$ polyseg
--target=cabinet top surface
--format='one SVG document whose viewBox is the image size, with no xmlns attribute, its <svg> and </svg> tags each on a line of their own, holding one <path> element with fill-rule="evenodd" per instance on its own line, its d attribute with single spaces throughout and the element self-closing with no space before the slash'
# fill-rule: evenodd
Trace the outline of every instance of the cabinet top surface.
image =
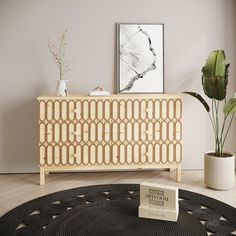
<svg viewBox="0 0 236 236">
<path fill-rule="evenodd" d="M 38 97 L 37 96 L 37 100 L 61 100 L 80 99 L 114 99 L 131 98 L 141 98 L 143 99 L 158 98 L 162 99 L 167 98 L 182 99 L 182 96 L 178 94 L 112 94 L 108 96 L 94 96 L 79 94 L 75 94 L 73 95 L 69 95 L 65 97 L 54 96 L 48 95 L 42 95 Z"/>
</svg>

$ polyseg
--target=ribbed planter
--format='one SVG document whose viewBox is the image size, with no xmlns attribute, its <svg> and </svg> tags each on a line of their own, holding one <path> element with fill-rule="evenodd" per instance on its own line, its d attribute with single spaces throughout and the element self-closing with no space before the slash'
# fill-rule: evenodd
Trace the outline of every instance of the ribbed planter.
<svg viewBox="0 0 236 236">
<path fill-rule="evenodd" d="M 227 190 L 231 189 L 234 185 L 235 179 L 235 158 L 234 154 L 230 153 L 226 153 L 232 156 L 226 157 L 219 157 L 211 155 L 208 154 L 213 152 L 206 152 L 204 158 L 204 172 L 205 184 L 209 187 L 214 189 L 223 190 Z"/>
</svg>

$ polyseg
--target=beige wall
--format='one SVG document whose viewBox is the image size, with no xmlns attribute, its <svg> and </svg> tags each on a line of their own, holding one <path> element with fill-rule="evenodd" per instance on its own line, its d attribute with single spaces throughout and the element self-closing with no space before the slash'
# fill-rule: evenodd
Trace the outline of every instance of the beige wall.
<svg viewBox="0 0 236 236">
<path fill-rule="evenodd" d="M 35 98 L 41 94 L 53 94 L 56 85 L 54 80 L 58 78 L 56 66 L 51 61 L 47 46 L 47 36 L 55 37 L 65 28 L 69 28 L 68 37 L 68 57 L 72 60 L 71 67 L 72 71 L 67 75 L 69 91 L 73 93 L 86 93 L 98 85 L 115 93 L 116 76 L 115 33 L 115 22 L 165 23 L 165 92 L 170 93 L 179 93 L 185 90 L 192 90 L 202 92 L 200 81 L 200 70 L 210 52 L 215 49 L 224 49 L 231 64 L 230 73 L 230 96 L 236 88 L 236 21 L 235 17 L 236 1 L 232 0 L 101 0 L 66 0 L 62 1 L 54 0 L 44 0 L 40 1 L 32 0 L 0 0 L 0 140 L 0 172 L 34 172 L 38 170 L 37 136 L 38 138 L 37 125 L 38 110 Z M 212 148 L 212 132 L 207 115 L 201 105 L 189 97 L 185 97 L 184 102 L 184 168 L 194 169 L 203 167 L 203 152 Z M 227 149 L 236 152 L 236 127 L 235 120 L 227 145 Z"/>
</svg>

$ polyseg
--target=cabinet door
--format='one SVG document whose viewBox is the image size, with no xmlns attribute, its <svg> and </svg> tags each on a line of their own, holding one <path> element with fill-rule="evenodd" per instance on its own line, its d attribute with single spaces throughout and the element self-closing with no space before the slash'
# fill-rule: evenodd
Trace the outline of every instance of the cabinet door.
<svg viewBox="0 0 236 236">
<path fill-rule="evenodd" d="M 173 124 L 173 116 L 171 120 L 168 114 L 173 114 L 174 109 L 173 104 L 174 100 L 164 99 L 158 99 L 154 101 L 154 111 L 153 113 L 155 121 L 154 126 L 154 136 L 155 140 L 154 149 L 154 160 L 156 164 L 160 163 L 165 164 L 169 163 L 169 159 L 170 149 L 169 151 L 170 143 L 170 131 L 170 127 L 169 125 Z M 171 131 L 172 135 L 173 137 L 173 131 Z"/>
<path fill-rule="evenodd" d="M 174 129 L 175 136 L 174 137 L 176 144 L 175 142 L 174 149 L 174 154 L 173 154 L 175 162 L 177 163 L 181 163 L 182 159 L 182 102 L 180 99 L 176 99 L 176 100 L 174 104 L 174 116 L 175 120 Z"/>
<path fill-rule="evenodd" d="M 111 103 L 109 99 L 105 99 L 101 98 L 102 99 L 93 99 L 83 100 L 81 104 L 81 120 L 79 121 L 80 125 L 80 131 L 77 132 L 80 133 L 81 137 L 79 144 L 82 148 L 81 153 L 82 151 L 81 162 L 84 165 L 109 165 L 111 161 L 110 158 L 110 154 L 111 150 L 110 146 L 111 126 L 110 120 L 111 118 Z"/>
<path fill-rule="evenodd" d="M 126 99 L 113 99 L 111 103 L 111 117 L 110 121 L 111 127 L 111 163 L 114 165 L 119 165 L 126 164 L 127 162 L 127 149 L 126 151 L 127 143 L 127 132 L 131 133 L 127 129 L 127 122 L 128 124 L 126 105 Z"/>
<path fill-rule="evenodd" d="M 111 143 L 112 141 L 111 150 L 111 156 L 113 164 L 138 164 L 150 162 L 151 164 L 153 161 L 153 152 L 151 143 L 154 139 L 153 130 L 154 130 L 152 118 L 153 116 L 153 103 L 151 100 L 130 98 L 128 99 L 117 99 L 112 101 L 111 134 Z"/>
<path fill-rule="evenodd" d="M 155 143 L 154 147 L 155 163 L 181 163 L 182 149 L 181 143 L 182 137 L 182 125 L 181 121 L 182 115 L 182 104 L 180 99 L 159 99 L 154 102 L 154 117 L 155 121 L 154 126 L 154 133 Z"/>
</svg>

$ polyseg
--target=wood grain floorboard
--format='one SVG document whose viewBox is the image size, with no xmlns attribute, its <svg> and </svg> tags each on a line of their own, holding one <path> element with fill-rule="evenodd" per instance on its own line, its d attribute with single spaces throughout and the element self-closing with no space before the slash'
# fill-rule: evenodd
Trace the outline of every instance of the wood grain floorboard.
<svg viewBox="0 0 236 236">
<path fill-rule="evenodd" d="M 0 175 L 0 186 L 1 190 L 0 195 L 0 216 L 6 213 L 6 212 L 23 203 L 38 197 L 62 190 L 83 186 L 103 184 L 130 183 L 134 183 L 138 184 L 143 181 L 156 183 L 179 187 L 179 188 L 203 194 L 217 199 L 233 206 L 236 207 L 236 186 L 232 190 L 224 191 L 220 191 L 206 188 L 204 184 L 203 171 L 182 171 L 182 182 L 180 183 L 175 182 L 175 171 L 171 172 L 158 170 L 160 171 L 154 171 L 106 172 L 97 172 L 89 173 L 85 172 L 81 173 L 76 172 L 74 173 L 54 173 L 46 176 L 46 186 L 39 186 L 39 174 L 4 174 Z"/>
</svg>

